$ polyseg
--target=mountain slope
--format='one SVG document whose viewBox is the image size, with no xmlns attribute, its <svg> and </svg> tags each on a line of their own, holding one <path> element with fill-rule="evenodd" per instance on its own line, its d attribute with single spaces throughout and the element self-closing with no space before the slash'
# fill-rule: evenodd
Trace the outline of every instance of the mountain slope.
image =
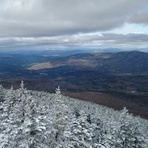
<svg viewBox="0 0 148 148">
<path fill-rule="evenodd" d="M 52 94 L 44 92 L 26 90 L 22 81 L 20 89 L 14 90 L 13 89 L 7 90 L 0 86 L 0 121 L 0 147 L 7 148 L 13 147 L 28 148 L 26 147 L 34 148 L 59 148 L 57 147 L 65 148 L 72 148 L 76 147 L 83 148 L 95 148 L 99 147 L 104 148 L 109 148 L 116 147 L 114 148 L 125 147 L 129 148 L 136 147 L 144 148 L 148 147 L 148 120 L 144 120 L 140 118 L 131 116 L 125 108 L 119 112 L 105 107 L 94 104 L 89 102 L 81 101 L 80 100 L 62 96 L 59 88 L 56 89 L 56 93 Z"/>
<path fill-rule="evenodd" d="M 48 66 L 46 67 L 45 64 L 47 63 L 41 63 L 39 64 L 43 67 L 39 66 L 36 69 L 37 65 L 33 65 L 28 69 L 37 70 L 48 68 L 66 67 L 78 69 L 86 69 L 95 70 L 112 72 L 119 73 L 147 73 L 148 71 L 148 65 L 145 63 L 148 63 L 148 53 L 146 53 L 135 51 L 130 51 L 132 52 L 128 52 L 110 53 L 83 53 L 70 56 L 54 60 L 49 62 L 52 66 L 53 67 Z"/>
<path fill-rule="evenodd" d="M 103 67 L 103 69 L 116 71 L 120 72 L 135 73 L 141 73 L 148 72 L 148 65 L 146 64 L 148 61 L 148 53 L 145 53 L 136 51 L 132 51 L 130 52 L 121 52 L 114 54 L 113 54 L 111 58 L 107 59 Z"/>
</svg>

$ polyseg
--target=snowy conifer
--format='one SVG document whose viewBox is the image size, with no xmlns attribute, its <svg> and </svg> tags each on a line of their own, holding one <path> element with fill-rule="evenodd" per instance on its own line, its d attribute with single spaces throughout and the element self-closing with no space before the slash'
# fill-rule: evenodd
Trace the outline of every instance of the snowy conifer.
<svg viewBox="0 0 148 148">
<path fill-rule="evenodd" d="M 24 81 L 22 79 L 20 86 L 23 91 L 24 88 Z"/>
<path fill-rule="evenodd" d="M 14 90 L 14 89 L 7 90 L 1 87 L 0 115 L 0 148 L 9 148 L 13 147 L 24 148 L 87 148 L 148 148 L 148 121 L 137 117 L 133 117 L 125 108 L 120 111 L 115 111 L 106 107 L 100 106 L 90 102 L 80 101 L 80 100 L 62 96 L 60 88 L 58 87 L 55 94 L 52 94 L 44 92 L 32 91 L 24 89 L 24 85 L 22 81 L 21 89 Z"/>
</svg>

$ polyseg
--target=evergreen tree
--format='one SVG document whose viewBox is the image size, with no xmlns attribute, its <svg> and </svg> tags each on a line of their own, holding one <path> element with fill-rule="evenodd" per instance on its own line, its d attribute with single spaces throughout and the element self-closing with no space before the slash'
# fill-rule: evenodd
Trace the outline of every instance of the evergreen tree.
<svg viewBox="0 0 148 148">
<path fill-rule="evenodd" d="M 67 122 L 68 118 L 68 107 L 65 102 L 64 102 L 62 98 L 64 97 L 61 95 L 61 91 L 59 87 L 58 85 L 58 87 L 55 91 L 55 94 L 53 106 L 51 111 L 52 121 L 51 139 L 50 143 L 52 147 L 55 147 L 62 146 L 64 143 L 65 142 L 62 136 L 68 121 Z"/>
<path fill-rule="evenodd" d="M 65 97 L 61 95 L 61 91 L 59 87 L 56 89 L 55 94 L 50 94 L 45 92 L 31 91 L 24 89 L 24 83 L 22 82 L 21 88 L 16 90 L 13 89 L 7 90 L 0 86 L 1 101 L 0 102 L 0 147 L 3 148 L 17 148 L 15 147 L 22 148 L 80 148 L 148 148 L 148 121 L 137 117 L 134 117 L 130 114 L 128 112 L 126 108 L 119 112 L 112 109 L 76 99 Z"/>
</svg>

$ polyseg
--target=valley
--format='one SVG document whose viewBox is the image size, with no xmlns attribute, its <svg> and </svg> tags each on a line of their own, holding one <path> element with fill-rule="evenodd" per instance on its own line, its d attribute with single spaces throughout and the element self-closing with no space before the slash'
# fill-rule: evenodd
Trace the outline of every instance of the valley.
<svg viewBox="0 0 148 148">
<path fill-rule="evenodd" d="M 54 92 L 55 88 L 60 85 L 63 94 L 69 96 L 87 100 L 119 110 L 126 106 L 129 110 L 132 113 L 148 119 L 148 67 L 146 63 L 148 63 L 148 53 L 146 53 L 135 51 L 130 52 L 108 53 L 91 52 L 83 51 L 80 53 L 75 52 L 77 51 L 72 51 L 68 53 L 60 51 L 55 53 L 50 51 L 41 51 L 43 52 L 27 53 L 6 53 L 0 54 L 0 82 L 5 88 L 9 88 L 13 85 L 15 89 L 19 88 L 20 82 L 22 80 L 24 80 L 25 84 L 26 89 L 50 92 Z"/>
</svg>

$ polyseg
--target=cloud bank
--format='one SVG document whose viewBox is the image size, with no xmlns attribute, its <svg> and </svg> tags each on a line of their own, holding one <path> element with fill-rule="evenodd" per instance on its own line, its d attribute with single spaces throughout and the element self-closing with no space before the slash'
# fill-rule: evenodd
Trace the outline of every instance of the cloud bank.
<svg viewBox="0 0 148 148">
<path fill-rule="evenodd" d="M 147 34 L 142 33 L 134 35 L 132 31 L 125 35 L 123 31 L 119 34 L 113 31 L 118 28 L 122 28 L 126 24 L 130 25 L 135 24 L 140 27 L 143 25 L 147 28 L 148 22 L 148 0 L 114 0 L 110 1 L 106 0 L 61 0 L 63 1 L 55 0 L 0 0 L 0 48 L 9 48 L 33 46 L 33 47 L 38 46 L 64 46 L 102 46 L 127 46 L 128 47 L 137 44 L 140 48 L 148 45 L 147 40 Z M 110 34 L 110 30 L 112 33 Z M 136 33 L 136 27 L 135 30 Z"/>
</svg>

